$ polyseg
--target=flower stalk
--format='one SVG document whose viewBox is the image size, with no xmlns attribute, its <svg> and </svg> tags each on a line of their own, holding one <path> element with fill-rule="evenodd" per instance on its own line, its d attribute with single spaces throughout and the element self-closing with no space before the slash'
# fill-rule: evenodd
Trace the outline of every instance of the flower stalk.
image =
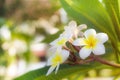
<svg viewBox="0 0 120 80">
<path fill-rule="evenodd" d="M 120 68 L 120 64 L 115 63 L 107 61 L 107 60 L 101 58 L 101 57 L 93 55 L 94 56 L 92 56 L 94 60 L 103 64 L 111 66 L 118 68 Z"/>
</svg>

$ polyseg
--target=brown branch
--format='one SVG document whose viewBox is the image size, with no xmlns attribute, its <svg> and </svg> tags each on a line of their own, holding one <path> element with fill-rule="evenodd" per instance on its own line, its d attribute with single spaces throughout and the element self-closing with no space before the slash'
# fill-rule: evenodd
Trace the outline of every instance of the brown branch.
<svg viewBox="0 0 120 80">
<path fill-rule="evenodd" d="M 78 65 L 89 63 L 95 61 L 99 62 L 106 65 L 112 66 L 118 68 L 120 68 L 120 64 L 110 62 L 106 60 L 101 58 L 101 57 L 95 55 L 91 55 L 93 56 L 90 56 L 90 58 L 86 60 L 78 60 L 74 62 L 67 61 L 66 63 L 71 65 L 75 65 L 80 64 Z"/>
<path fill-rule="evenodd" d="M 95 59 L 94 60 L 103 64 L 115 67 L 120 68 L 120 64 L 114 63 L 111 62 L 101 58 L 101 57 L 93 55 L 92 56 L 91 58 Z"/>
<path fill-rule="evenodd" d="M 61 47 L 66 50 L 71 51 L 70 49 L 65 46 Z"/>
</svg>

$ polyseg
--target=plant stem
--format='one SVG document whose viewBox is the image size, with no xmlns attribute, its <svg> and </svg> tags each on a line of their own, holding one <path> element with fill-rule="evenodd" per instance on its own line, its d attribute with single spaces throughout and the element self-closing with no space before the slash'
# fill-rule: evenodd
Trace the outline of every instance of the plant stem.
<svg viewBox="0 0 120 80">
<path fill-rule="evenodd" d="M 90 57 L 94 59 L 94 60 L 103 64 L 115 67 L 120 68 L 120 64 L 110 62 L 106 60 L 101 58 L 101 57 L 93 55 Z"/>
</svg>

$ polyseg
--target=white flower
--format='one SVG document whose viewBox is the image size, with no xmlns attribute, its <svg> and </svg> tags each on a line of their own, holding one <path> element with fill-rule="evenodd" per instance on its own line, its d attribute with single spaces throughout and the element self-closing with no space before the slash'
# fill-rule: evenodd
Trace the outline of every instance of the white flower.
<svg viewBox="0 0 120 80">
<path fill-rule="evenodd" d="M 73 45 L 78 46 L 83 46 L 79 52 L 80 57 L 83 59 L 87 58 L 91 53 L 91 52 L 96 55 L 101 55 L 105 53 L 105 48 L 103 44 L 105 42 L 109 39 L 108 38 L 107 34 L 103 33 L 100 33 L 96 34 L 96 31 L 93 29 L 89 29 L 85 31 L 84 34 L 85 38 L 80 38 L 76 39 L 73 43 Z"/>
<path fill-rule="evenodd" d="M 58 70 L 61 63 L 62 64 L 64 61 L 67 60 L 68 57 L 69 57 L 69 51 L 66 50 L 58 49 L 56 51 L 51 57 L 49 57 L 48 61 L 47 61 L 47 65 L 51 65 L 51 66 L 48 71 L 46 75 L 49 75 L 55 69 L 55 73 L 57 73 Z M 56 69 L 55 68 L 56 68 Z"/>
<path fill-rule="evenodd" d="M 81 34 L 82 32 L 81 30 L 86 29 L 87 27 L 85 24 L 82 24 L 77 27 L 77 23 L 74 21 L 69 22 L 68 26 L 65 27 L 65 33 L 68 34 L 68 38 L 71 38 L 74 37 L 77 38 L 77 36 L 79 36 L 78 34 Z M 81 35 L 80 36 L 81 36 Z"/>
<path fill-rule="evenodd" d="M 77 37 L 79 33 L 81 37 L 83 34 L 84 33 L 80 30 L 86 29 L 88 27 L 84 24 L 80 25 L 77 27 L 77 25 L 75 21 L 70 21 L 72 22 L 69 22 L 68 26 L 66 26 L 64 30 L 66 30 L 58 37 L 60 38 L 58 38 L 52 42 L 51 41 L 50 45 L 58 47 L 61 47 L 65 45 L 65 43 L 74 37 L 77 38 Z"/>
</svg>

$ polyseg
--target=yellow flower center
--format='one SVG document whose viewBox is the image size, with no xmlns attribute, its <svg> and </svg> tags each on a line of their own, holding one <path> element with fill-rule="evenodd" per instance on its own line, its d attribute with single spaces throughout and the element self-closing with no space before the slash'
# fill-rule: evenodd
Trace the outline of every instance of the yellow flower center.
<svg viewBox="0 0 120 80">
<path fill-rule="evenodd" d="M 54 64 L 51 65 L 55 66 L 59 63 L 63 62 L 62 61 L 62 59 L 61 55 L 60 55 L 56 53 L 56 56 L 52 59 L 52 63 Z"/>
<path fill-rule="evenodd" d="M 94 48 L 96 46 L 97 42 L 97 41 L 94 36 L 89 36 L 86 40 L 85 38 L 86 47 L 89 48 Z"/>
<path fill-rule="evenodd" d="M 59 45 L 64 45 L 66 41 L 66 40 L 67 39 L 63 38 L 56 43 Z"/>
</svg>

